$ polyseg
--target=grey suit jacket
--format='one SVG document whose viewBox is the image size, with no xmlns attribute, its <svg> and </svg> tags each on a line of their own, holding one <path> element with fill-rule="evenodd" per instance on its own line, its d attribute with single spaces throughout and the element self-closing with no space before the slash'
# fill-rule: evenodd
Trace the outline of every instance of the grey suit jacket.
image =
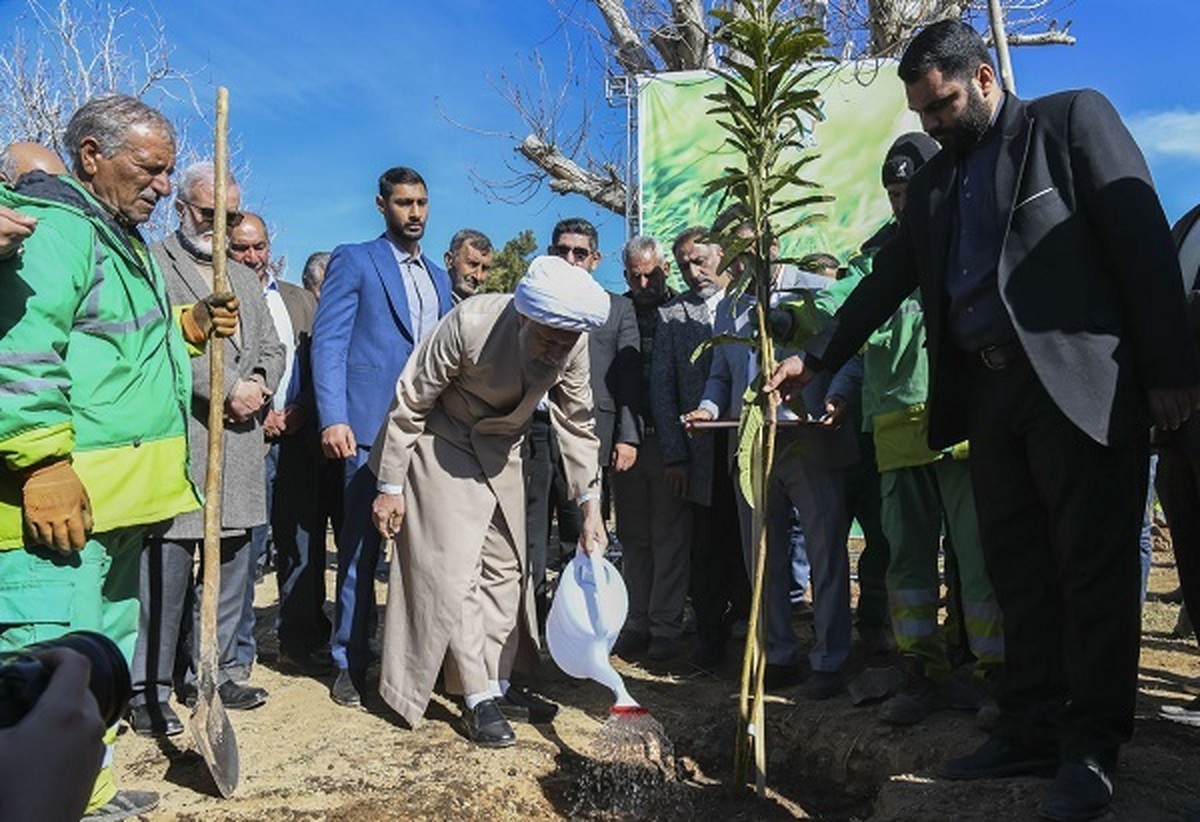
<svg viewBox="0 0 1200 822">
<path fill-rule="evenodd" d="M 225 339 L 225 388 L 226 396 L 236 381 L 260 374 L 269 390 L 276 390 L 284 368 L 284 348 L 278 338 L 257 276 L 249 269 L 230 260 L 228 267 L 230 286 L 240 302 L 238 337 Z M 258 417 L 244 422 L 225 424 L 222 508 L 222 532 L 238 532 L 266 522 L 265 487 L 261 421 Z M 211 263 L 192 258 L 174 234 L 150 249 L 164 276 L 167 294 L 172 305 L 190 304 L 211 293 L 211 272 L 206 277 L 201 270 L 211 270 Z M 207 416 L 211 392 L 208 356 L 192 357 L 192 402 L 188 429 L 191 478 L 203 490 L 207 473 Z M 203 539 L 203 512 L 196 510 L 173 519 L 161 535 L 171 539 Z"/>
<path fill-rule="evenodd" d="M 312 375 L 311 352 L 312 332 L 317 303 L 315 297 L 304 288 L 278 280 L 277 284 L 294 332 L 294 359 L 290 386 L 280 386 L 278 390 L 287 392 L 288 406 L 298 406 L 303 417 L 302 428 L 284 439 L 303 443 L 307 453 L 315 465 L 325 460 L 320 445 L 320 433 L 317 427 L 317 417 Z"/>
<path fill-rule="evenodd" d="M 706 351 L 695 363 L 691 362 L 692 353 L 700 343 L 713 336 L 712 318 L 703 298 L 690 291 L 674 298 L 659 308 L 659 320 L 651 360 L 650 402 L 664 463 L 668 465 L 686 464 L 688 468 L 687 498 L 694 503 L 711 505 L 714 461 L 714 441 L 710 436 L 688 437 L 680 421 L 680 415 L 698 407 L 712 359 L 712 350 Z"/>
<path fill-rule="evenodd" d="M 277 285 L 286 308 L 295 334 L 294 342 L 298 345 L 302 338 L 311 337 L 312 330 L 316 309 L 316 301 L 312 294 L 303 288 L 283 281 L 276 281 Z"/>
<path fill-rule="evenodd" d="M 640 335 L 632 302 L 627 297 L 610 294 L 610 309 L 608 318 L 602 327 L 588 336 L 590 380 L 595 406 L 596 433 L 600 440 L 599 462 L 603 466 L 609 465 L 611 453 L 615 443 L 639 444 L 640 440 L 640 427 L 634 408 L 641 378 Z"/>
</svg>

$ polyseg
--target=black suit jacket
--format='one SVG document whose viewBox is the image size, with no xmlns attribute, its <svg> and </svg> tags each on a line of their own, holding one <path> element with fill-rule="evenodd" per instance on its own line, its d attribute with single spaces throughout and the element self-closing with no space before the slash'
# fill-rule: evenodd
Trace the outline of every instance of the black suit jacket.
<svg viewBox="0 0 1200 822">
<path fill-rule="evenodd" d="M 641 377 L 640 336 L 635 311 L 631 299 L 610 293 L 610 310 L 605 325 L 588 335 L 590 375 L 595 411 L 596 433 L 600 440 L 600 464 L 606 467 L 609 463 L 614 443 L 628 443 L 636 445 L 640 443 L 640 428 L 635 410 Z"/>
<path fill-rule="evenodd" d="M 1020 343 L 1052 400 L 1077 427 L 1102 445 L 1140 433 L 1149 426 L 1145 389 L 1191 385 L 1200 381 L 1200 371 L 1190 348 L 1183 291 L 1170 231 L 1142 155 L 1108 100 L 1096 91 L 1084 90 L 1055 94 L 1026 103 L 1009 94 L 997 122 L 1002 141 L 996 172 L 997 211 L 1002 221 L 1003 242 L 997 272 L 998 288 Z M 906 212 L 897 233 L 875 257 L 873 274 L 863 280 L 831 323 L 808 348 L 828 367 L 844 362 L 916 287 L 920 287 L 925 307 L 930 361 L 930 445 L 941 449 L 967 437 L 964 382 L 968 356 L 953 346 L 946 329 L 947 305 L 944 283 L 958 186 L 956 157 L 942 151 L 918 171 L 908 188 Z"/>
</svg>

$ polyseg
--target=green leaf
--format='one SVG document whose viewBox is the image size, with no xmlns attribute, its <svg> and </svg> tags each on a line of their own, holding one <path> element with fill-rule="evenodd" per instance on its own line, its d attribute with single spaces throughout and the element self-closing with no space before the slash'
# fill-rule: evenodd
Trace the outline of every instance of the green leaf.
<svg viewBox="0 0 1200 822">
<path fill-rule="evenodd" d="M 752 509 L 765 502 L 766 477 L 763 462 L 763 409 L 757 404 L 744 404 L 742 410 L 738 431 L 737 463 L 739 470 L 739 485 L 746 500 Z"/>
<path fill-rule="evenodd" d="M 690 357 L 690 361 L 693 365 L 702 357 L 704 353 L 719 345 L 734 344 L 741 344 L 756 348 L 758 343 L 754 338 L 727 333 L 722 333 L 706 339 L 696 346 Z"/>
</svg>

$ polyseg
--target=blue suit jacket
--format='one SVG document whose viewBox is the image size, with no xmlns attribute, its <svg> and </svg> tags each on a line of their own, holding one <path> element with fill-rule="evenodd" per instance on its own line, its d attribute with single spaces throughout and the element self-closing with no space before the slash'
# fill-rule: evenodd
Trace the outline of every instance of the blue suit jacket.
<svg viewBox="0 0 1200 822">
<path fill-rule="evenodd" d="M 339 246 L 332 252 L 315 318 L 311 354 L 319 424 L 322 429 L 335 424 L 349 424 L 360 447 L 369 448 L 391 405 L 397 379 L 415 345 L 406 291 L 388 238 L 382 236 L 369 242 Z M 432 277 L 438 296 L 439 317 L 451 308 L 451 284 L 446 272 L 423 254 L 422 261 Z"/>
</svg>

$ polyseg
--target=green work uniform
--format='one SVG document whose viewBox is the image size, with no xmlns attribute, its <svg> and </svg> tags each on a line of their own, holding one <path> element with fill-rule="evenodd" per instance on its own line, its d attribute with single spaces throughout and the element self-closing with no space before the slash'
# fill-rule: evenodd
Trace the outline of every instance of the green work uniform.
<svg viewBox="0 0 1200 822">
<path fill-rule="evenodd" d="M 944 524 L 957 561 L 962 617 L 969 647 L 983 670 L 1003 662 L 1002 618 L 985 568 L 964 443 L 942 452 L 929 449 L 927 441 L 928 360 L 925 349 L 925 323 L 920 301 L 914 295 L 902 303 L 890 319 L 870 336 L 863 352 L 863 426 L 872 431 L 880 474 L 883 527 L 892 551 L 886 580 L 893 632 L 900 653 L 919 660 L 926 676 L 940 676 L 949 668 L 944 642 L 938 627 L 940 592 L 937 559 Z M 873 250 L 866 250 L 850 263 L 848 276 L 837 284 L 839 289 L 852 289 L 863 276 L 869 276 Z"/>
<path fill-rule="evenodd" d="M 0 187 L 0 203 L 39 219 L 35 232 L 24 243 L 23 252 L 0 262 L 0 430 L 0 651 L 9 651 L 77 629 L 100 631 L 115 641 L 130 662 L 138 624 L 138 568 L 144 527 L 198 507 L 201 497 L 189 479 L 186 422 L 190 392 L 189 354 L 167 300 L 161 276 L 136 232 L 120 228 L 90 194 L 69 177 L 42 177 L 15 190 Z M 54 459 L 70 459 L 89 496 L 95 522 L 83 550 L 67 555 L 29 542 L 22 530 L 22 487 L 25 470 Z M 106 766 L 88 808 L 100 806 L 116 793 Z"/>
</svg>

